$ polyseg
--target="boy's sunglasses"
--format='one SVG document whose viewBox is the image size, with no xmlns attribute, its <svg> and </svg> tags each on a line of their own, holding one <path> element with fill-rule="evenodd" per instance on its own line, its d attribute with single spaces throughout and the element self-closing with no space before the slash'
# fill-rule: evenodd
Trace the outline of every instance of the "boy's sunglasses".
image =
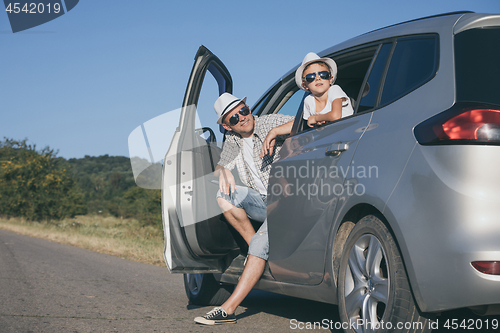
<svg viewBox="0 0 500 333">
<path fill-rule="evenodd" d="M 239 120 L 239 114 L 241 114 L 243 116 L 247 116 L 250 112 L 249 108 L 247 106 L 243 106 L 239 111 L 229 118 L 228 122 L 229 120 L 230 125 L 234 126 L 234 125 L 238 124 Z"/>
<path fill-rule="evenodd" d="M 330 72 L 326 71 L 321 71 L 317 73 L 316 73 L 310 73 L 304 76 L 303 79 L 309 83 L 313 82 L 316 78 L 316 75 L 318 74 L 321 79 L 326 80 L 330 79 L 331 75 Z"/>
</svg>

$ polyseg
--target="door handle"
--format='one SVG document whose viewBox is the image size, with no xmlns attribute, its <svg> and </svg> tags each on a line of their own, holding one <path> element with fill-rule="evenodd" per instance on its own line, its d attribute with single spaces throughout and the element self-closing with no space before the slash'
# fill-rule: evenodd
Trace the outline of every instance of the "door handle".
<svg viewBox="0 0 500 333">
<path fill-rule="evenodd" d="M 347 143 L 336 143 L 327 147 L 325 153 L 326 156 L 334 156 L 334 157 L 339 155 L 343 152 L 347 150 L 349 148 L 349 144 Z"/>
</svg>

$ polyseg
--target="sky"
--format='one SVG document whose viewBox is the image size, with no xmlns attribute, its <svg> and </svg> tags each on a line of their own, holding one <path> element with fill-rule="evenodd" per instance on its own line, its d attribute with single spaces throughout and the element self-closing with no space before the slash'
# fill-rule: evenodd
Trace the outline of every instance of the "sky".
<svg viewBox="0 0 500 333">
<path fill-rule="evenodd" d="M 265 91 L 284 74 L 301 62 L 307 52 L 317 52 L 356 36 L 386 26 L 426 16 L 455 11 L 468 10 L 480 13 L 500 13 L 500 0 L 396 0 L 248 1 L 82 0 L 71 11 L 54 20 L 22 32 L 12 33 L 6 11 L 0 15 L 0 141 L 4 138 L 19 140 L 26 139 L 40 149 L 47 146 L 57 151 L 59 156 L 69 159 L 103 155 L 118 156 L 129 156 L 128 137 L 141 124 L 180 108 L 195 55 L 200 45 L 204 45 L 221 59 L 229 70 L 233 79 L 233 94 L 239 97 L 247 96 L 247 102 L 251 107 Z M 208 99 L 197 110 L 216 115 L 213 109 L 213 100 Z"/>
</svg>

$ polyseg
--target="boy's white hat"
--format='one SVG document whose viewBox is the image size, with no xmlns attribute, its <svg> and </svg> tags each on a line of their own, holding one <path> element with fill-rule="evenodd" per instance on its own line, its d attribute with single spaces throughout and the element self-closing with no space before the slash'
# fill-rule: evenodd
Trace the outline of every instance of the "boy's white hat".
<svg viewBox="0 0 500 333">
<path fill-rule="evenodd" d="M 302 80 L 304 68 L 311 63 L 319 61 L 326 63 L 330 68 L 330 72 L 333 78 L 333 82 L 335 81 L 337 74 L 337 66 L 334 60 L 329 58 L 321 58 L 315 53 L 311 52 L 307 54 L 302 62 L 301 66 L 299 66 L 295 73 L 295 79 L 297 86 L 303 90 L 306 90 L 302 85 L 303 80 Z"/>
<path fill-rule="evenodd" d="M 214 108 L 218 116 L 217 124 L 222 124 L 222 119 L 225 114 L 228 113 L 241 102 L 244 103 L 246 102 L 246 98 L 245 96 L 242 100 L 236 97 L 229 93 L 223 93 L 216 101 L 214 105 Z"/>
</svg>

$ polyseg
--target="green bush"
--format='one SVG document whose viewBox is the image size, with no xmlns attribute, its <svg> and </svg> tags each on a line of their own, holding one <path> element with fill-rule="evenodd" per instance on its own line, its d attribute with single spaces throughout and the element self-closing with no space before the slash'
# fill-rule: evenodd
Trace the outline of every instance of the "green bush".
<svg viewBox="0 0 500 333">
<path fill-rule="evenodd" d="M 123 210 L 125 217 L 134 217 L 141 221 L 145 225 L 151 225 L 162 226 L 161 199 L 161 190 L 153 190 L 145 189 L 135 186 L 137 187 L 132 187 L 124 193 L 123 200 L 124 205 Z"/>
<path fill-rule="evenodd" d="M 87 210 L 83 202 L 83 194 L 69 175 L 67 170 L 68 166 L 64 158 L 57 158 L 53 150 L 47 148 L 37 151 L 35 146 L 27 145 L 26 140 L 20 141 L 5 139 L 0 145 L 0 214 L 10 216 L 21 216 L 31 220 L 58 219 L 79 214 L 85 214 Z"/>
<path fill-rule="evenodd" d="M 143 225 L 161 227 L 162 223 L 161 214 L 161 190 L 147 190 L 136 186 L 133 175 L 129 158 L 121 156 L 110 156 L 106 155 L 95 157 L 74 158 L 67 160 L 56 156 L 53 150 L 46 148 L 38 152 L 34 146 L 28 145 L 25 140 L 21 141 L 6 139 L 0 143 L 0 215 L 23 217 L 31 220 L 54 219 L 61 219 L 65 217 L 89 213 L 94 214 L 111 215 L 123 218 L 135 218 Z"/>
</svg>

